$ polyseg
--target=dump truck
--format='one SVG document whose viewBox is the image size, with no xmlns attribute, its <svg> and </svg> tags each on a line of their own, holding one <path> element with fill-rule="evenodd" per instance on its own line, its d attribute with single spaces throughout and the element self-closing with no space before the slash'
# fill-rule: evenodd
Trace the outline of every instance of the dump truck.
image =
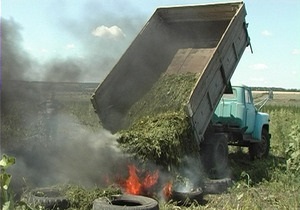
<svg viewBox="0 0 300 210">
<path fill-rule="evenodd" d="M 268 154 L 270 142 L 269 125 L 269 114 L 258 112 L 253 103 L 253 99 L 250 88 L 245 86 L 232 86 L 230 80 L 247 46 L 251 47 L 245 19 L 246 13 L 245 4 L 241 2 L 165 7 L 161 7 L 157 9 L 107 76 L 96 89 L 91 98 L 92 103 L 103 127 L 114 134 L 129 127 L 125 119 L 130 109 L 149 92 L 156 82 L 166 75 L 196 74 L 196 83 L 190 88 L 187 100 L 183 101 L 185 113 L 192 129 L 194 139 L 199 147 L 199 154 L 205 168 L 215 176 L 220 177 L 222 172 L 227 167 L 228 145 L 249 147 L 250 157 L 255 158 L 261 158 Z M 162 92 L 159 94 L 167 96 L 169 92 Z"/>
</svg>

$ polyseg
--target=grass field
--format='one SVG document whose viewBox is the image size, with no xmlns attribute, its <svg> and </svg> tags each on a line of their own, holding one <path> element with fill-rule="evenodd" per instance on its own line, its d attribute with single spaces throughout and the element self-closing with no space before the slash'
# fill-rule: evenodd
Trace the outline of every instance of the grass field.
<svg viewBox="0 0 300 210">
<path fill-rule="evenodd" d="M 274 91 L 273 94 L 273 98 L 268 101 L 267 105 L 274 105 L 279 106 L 277 105 L 292 106 L 300 106 L 300 92 L 288 92 L 278 91 Z M 253 96 L 256 102 L 258 102 L 268 97 L 268 91 L 253 91 Z"/>
<path fill-rule="evenodd" d="M 202 209 L 300 209 L 300 202 L 300 94 L 296 92 L 273 92 L 273 98 L 261 110 L 270 114 L 271 149 L 269 157 L 263 160 L 250 161 L 246 150 L 238 150 L 231 148 L 230 157 L 231 175 L 234 181 L 233 185 L 226 193 L 214 195 L 205 195 L 202 204 L 193 204 L 187 207 L 179 206 L 170 203 L 160 202 L 160 209 L 166 210 L 171 209 L 185 209 L 189 210 Z M 74 84 L 70 87 L 66 84 L 58 86 L 39 84 L 22 84 L 22 90 L 27 90 L 24 95 L 19 90 L 21 86 L 17 85 L 7 91 L 6 99 L 1 108 L 1 151 L 17 157 L 16 162 L 26 155 L 31 154 L 41 155 L 35 151 L 46 152 L 49 156 L 57 155 L 62 163 L 66 157 L 71 159 L 67 164 L 73 164 L 78 174 L 84 172 L 89 173 L 89 169 L 95 170 L 97 159 L 104 155 L 93 156 L 90 152 L 95 150 L 82 150 L 86 153 L 72 150 L 73 156 L 59 155 L 59 147 L 55 153 L 50 153 L 46 145 L 52 143 L 45 140 L 47 132 L 46 124 L 41 106 L 50 93 L 55 93 L 55 99 L 61 104 L 59 114 L 64 113 L 58 120 L 59 126 L 56 131 L 64 137 L 64 143 L 80 137 L 82 141 L 87 141 L 87 133 L 92 134 L 102 130 L 90 101 L 90 96 L 96 86 Z M 25 177 L 21 184 L 22 190 L 39 184 L 36 180 L 31 181 Z M 39 175 L 46 176 L 50 171 L 39 169 L 32 175 L 33 179 L 39 179 Z M 254 92 L 254 99 L 258 102 L 267 96 L 267 92 Z M 47 161 L 48 157 L 44 155 L 31 157 L 30 161 L 38 158 Z M 62 170 L 55 172 L 57 177 L 66 172 Z M 36 162 L 30 162 L 26 166 L 28 168 Z M 21 190 L 14 186 L 13 190 L 17 191 Z M 83 157 L 89 160 L 81 162 Z M 73 176 L 78 180 L 82 177 Z M 18 201 L 17 195 L 15 201 L 16 205 Z M 12 181 L 16 178 L 13 173 Z M 11 168 L 21 166 L 17 164 Z M 11 170 L 19 173 L 23 171 Z M 80 147 L 85 146 L 80 143 Z"/>
</svg>

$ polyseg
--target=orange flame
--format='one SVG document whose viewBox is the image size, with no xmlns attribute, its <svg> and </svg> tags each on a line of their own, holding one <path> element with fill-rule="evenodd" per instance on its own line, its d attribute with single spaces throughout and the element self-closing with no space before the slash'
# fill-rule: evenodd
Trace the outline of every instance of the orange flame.
<svg viewBox="0 0 300 210">
<path fill-rule="evenodd" d="M 125 186 L 124 186 L 127 193 L 138 195 L 141 191 L 142 186 L 137 175 L 137 170 L 135 166 L 134 165 L 130 165 L 128 166 L 129 170 L 129 177 L 125 182 Z"/>
<path fill-rule="evenodd" d="M 130 165 L 128 166 L 129 172 L 129 176 L 121 185 L 125 190 L 127 193 L 137 195 L 144 193 L 158 182 L 159 174 L 158 170 L 153 173 L 154 174 L 147 173 L 145 178 L 141 181 L 137 174 L 138 170 L 134 165 Z"/>
<path fill-rule="evenodd" d="M 167 182 L 163 188 L 163 194 L 165 197 L 165 199 L 169 199 L 171 197 L 172 193 L 172 182 L 169 181 L 168 184 Z"/>
<path fill-rule="evenodd" d="M 157 181 L 159 177 L 159 175 L 158 171 L 159 170 L 155 171 L 152 175 L 148 173 L 147 174 L 143 182 L 144 189 L 145 188 L 147 189 L 150 188 L 157 183 Z"/>
</svg>

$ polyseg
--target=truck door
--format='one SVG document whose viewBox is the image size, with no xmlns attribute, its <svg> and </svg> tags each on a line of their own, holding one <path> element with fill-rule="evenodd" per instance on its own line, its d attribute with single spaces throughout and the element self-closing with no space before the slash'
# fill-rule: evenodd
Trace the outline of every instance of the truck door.
<svg viewBox="0 0 300 210">
<path fill-rule="evenodd" d="M 256 114 L 256 109 L 253 103 L 253 101 L 251 91 L 250 89 L 245 89 L 245 109 L 246 107 L 245 113 L 245 122 L 247 127 L 246 133 L 252 133 L 254 129 L 255 120 Z"/>
</svg>

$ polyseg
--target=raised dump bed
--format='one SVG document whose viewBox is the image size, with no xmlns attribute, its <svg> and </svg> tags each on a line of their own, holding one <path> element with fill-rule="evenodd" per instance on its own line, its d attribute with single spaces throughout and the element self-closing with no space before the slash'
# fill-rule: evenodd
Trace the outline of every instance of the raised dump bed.
<svg viewBox="0 0 300 210">
<path fill-rule="evenodd" d="M 247 25 L 245 21 L 246 11 L 243 2 L 230 3 L 197 5 L 158 8 L 132 43 L 105 79 L 98 87 L 92 97 L 92 102 L 102 125 L 113 133 L 129 127 L 133 121 L 128 121 L 128 117 L 137 103 L 145 102 L 143 98 L 148 97 L 159 83 L 169 76 L 179 77 L 163 84 L 170 89 L 155 90 L 155 95 L 159 95 L 158 99 L 154 97 L 152 102 L 147 98 L 148 102 L 154 104 L 172 106 L 177 102 L 182 107 L 189 118 L 197 139 L 201 141 L 216 107 L 246 47 L 250 42 L 247 32 Z M 187 82 L 180 83 L 176 80 L 183 77 L 187 79 L 187 75 L 192 75 L 192 80 L 188 79 L 188 89 L 184 91 L 185 96 L 178 101 L 173 103 L 177 91 L 176 87 L 183 84 L 187 86 Z M 176 90 L 167 102 L 156 102 L 155 100 L 162 100 L 163 96 L 168 96 L 172 88 Z M 164 112 L 164 108 L 157 112 Z M 140 105 L 138 109 L 143 110 Z"/>
</svg>

